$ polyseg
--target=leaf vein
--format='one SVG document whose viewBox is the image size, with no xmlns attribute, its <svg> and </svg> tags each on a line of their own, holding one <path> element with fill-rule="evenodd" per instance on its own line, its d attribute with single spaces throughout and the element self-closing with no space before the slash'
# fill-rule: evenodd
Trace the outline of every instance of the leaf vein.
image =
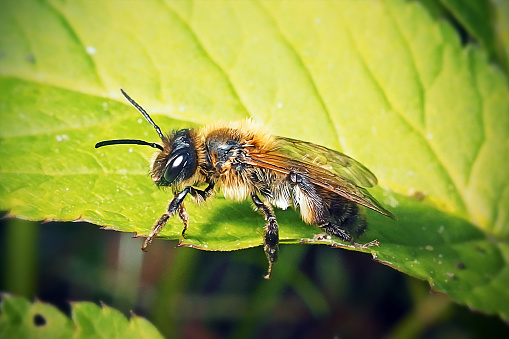
<svg viewBox="0 0 509 339">
<path fill-rule="evenodd" d="M 345 27 L 345 31 L 348 35 L 353 47 L 353 49 L 359 56 L 360 63 L 375 86 L 381 95 L 387 106 L 391 111 L 395 113 L 405 125 L 410 129 L 421 139 L 423 147 L 425 147 L 432 156 L 436 159 L 439 166 L 439 170 L 444 174 L 445 178 L 454 188 L 454 193 L 459 204 L 461 205 L 460 207 L 464 212 L 466 209 L 466 204 L 462 196 L 459 191 L 459 188 L 450 173 L 449 173 L 445 164 L 440 158 L 429 142 L 427 142 L 422 132 L 411 123 L 404 115 L 399 112 L 391 102 L 383 89 L 381 84 L 376 77 L 368 65 L 367 62 L 360 51 L 350 30 L 346 25 Z"/>
<path fill-rule="evenodd" d="M 98 71 L 97 65 L 95 64 L 94 60 L 90 54 L 86 52 L 86 47 L 83 43 L 78 34 L 71 24 L 70 20 L 67 19 L 64 14 L 60 11 L 53 5 L 49 2 L 45 2 L 50 10 L 57 16 L 60 21 L 69 34 L 70 37 L 80 46 L 81 46 L 81 50 L 85 60 L 93 70 L 95 70 L 94 74 L 99 84 L 106 90 L 106 87 L 104 82 Z"/>
<path fill-rule="evenodd" d="M 345 146 L 341 144 L 340 134 L 333 120 L 329 109 L 328 109 L 324 99 L 321 94 L 309 68 L 306 65 L 301 55 L 297 52 L 296 48 L 292 45 L 279 26 L 276 20 L 262 4 L 258 1 L 256 2 L 261 9 L 271 21 L 276 28 L 282 41 L 286 46 L 294 55 L 297 61 L 304 71 L 305 74 L 310 83 L 314 93 L 315 93 L 320 105 L 323 109 L 331 127 L 334 132 L 335 136 L 335 141 L 336 139 L 340 146 L 344 151 Z"/>
<path fill-rule="evenodd" d="M 171 8 L 169 4 L 165 3 L 168 9 L 182 24 L 188 31 L 191 38 L 195 41 L 197 45 L 215 68 L 222 74 L 223 74 L 228 83 L 228 85 L 236 99 L 238 100 L 240 106 L 248 117 L 251 113 L 242 100 L 228 73 L 219 64 L 212 56 L 198 37 L 197 33 L 193 29 L 190 23 L 189 23 L 182 18 L 178 12 Z"/>
<path fill-rule="evenodd" d="M 391 10 L 387 10 L 388 14 L 394 23 L 397 29 L 395 30 L 400 37 L 403 46 L 408 53 L 410 62 L 408 64 L 412 69 L 415 75 L 413 78 L 418 88 L 418 92 L 420 104 L 421 114 L 421 124 L 424 128 L 426 122 L 425 117 L 425 109 L 426 111 L 425 102 L 426 104 L 424 87 L 417 67 L 416 58 L 414 54 L 407 38 L 404 33 L 406 31 L 400 27 L 398 20 L 399 16 L 394 15 Z"/>
<path fill-rule="evenodd" d="M 474 114 L 477 115 L 481 133 L 479 142 L 475 151 L 475 153 L 471 159 L 472 162 L 467 167 L 467 172 L 465 176 L 466 185 L 468 186 L 470 182 L 474 166 L 476 162 L 479 158 L 482 148 L 486 141 L 486 126 L 483 113 L 485 111 L 484 106 L 484 102 L 483 97 L 478 86 L 476 75 L 474 61 L 475 63 L 475 56 L 472 54 L 468 54 L 468 68 L 470 72 L 472 80 L 472 87 L 476 91 L 477 99 L 479 103 L 477 108 Z"/>
</svg>

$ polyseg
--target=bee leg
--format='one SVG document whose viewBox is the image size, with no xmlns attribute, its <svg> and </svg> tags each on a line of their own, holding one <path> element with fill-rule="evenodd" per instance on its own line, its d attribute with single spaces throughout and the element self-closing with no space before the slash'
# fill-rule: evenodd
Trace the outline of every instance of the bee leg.
<svg viewBox="0 0 509 339">
<path fill-rule="evenodd" d="M 278 249 L 279 239 L 278 226 L 276 218 L 272 209 L 270 206 L 262 202 L 256 194 L 252 194 L 252 199 L 257 209 L 261 211 L 264 215 L 265 219 L 268 223 L 264 228 L 264 250 L 266 254 L 269 264 L 267 276 L 264 276 L 265 279 L 270 279 L 274 263 L 278 260 Z"/>
<path fill-rule="evenodd" d="M 194 198 L 195 202 L 200 203 L 204 202 L 205 200 L 213 194 L 214 190 L 214 183 L 210 183 L 205 190 L 200 190 L 189 186 L 189 192 Z M 188 227 L 188 215 L 182 202 L 179 212 L 179 216 L 182 221 L 184 225 L 184 228 L 182 232 L 182 237 L 185 238 L 185 233 Z"/>
<path fill-rule="evenodd" d="M 355 247 L 361 249 L 366 249 L 372 246 L 379 246 L 380 244 L 377 239 L 374 240 L 368 243 L 362 244 L 354 243 Z"/>
<path fill-rule="evenodd" d="M 331 212 L 336 212 L 331 210 L 328 204 L 324 202 L 314 185 L 310 183 L 307 179 L 296 173 L 292 172 L 289 175 L 290 181 L 296 184 L 300 190 L 301 194 L 308 202 L 311 207 L 305 209 L 301 205 L 301 213 L 304 220 L 308 219 L 310 223 L 317 225 L 327 234 L 334 236 L 348 242 L 353 243 L 353 237 L 344 229 L 338 225 L 330 221 L 331 219 Z"/>
<path fill-rule="evenodd" d="M 193 187 L 189 186 L 189 192 L 197 203 L 201 203 L 203 202 L 214 193 L 214 183 L 210 183 L 204 190 L 197 189 Z"/>
<path fill-rule="evenodd" d="M 185 233 L 188 227 L 188 224 L 189 216 L 186 210 L 184 203 L 182 203 L 179 208 L 178 210 L 179 216 L 181 220 L 183 223 L 184 227 L 181 233 L 183 238 L 185 238 Z"/>
<path fill-rule="evenodd" d="M 169 204 L 167 210 L 157 221 L 154 225 L 149 235 L 146 239 L 144 243 L 141 248 L 144 252 L 148 246 L 149 246 L 153 239 L 160 232 L 167 222 L 180 208 L 186 195 L 189 193 L 192 188 L 189 186 L 185 188 L 179 193 L 177 193 Z"/>
<path fill-rule="evenodd" d="M 171 217 L 172 215 L 168 214 L 170 213 L 165 213 L 160 217 L 154 225 L 149 235 L 145 240 L 145 241 L 142 246 L 141 249 L 146 252 L 148 247 L 152 241 L 152 240 L 162 229 L 167 222 Z"/>
<path fill-rule="evenodd" d="M 198 201 L 204 201 L 208 197 L 212 195 L 213 193 L 214 184 L 212 182 L 204 191 L 197 189 L 190 186 L 185 187 L 181 192 L 177 193 L 169 204 L 167 210 L 157 221 L 154 225 L 149 235 L 146 239 L 141 249 L 145 251 L 152 241 L 162 229 L 170 218 L 178 211 L 180 217 L 184 224 L 184 228 L 181 235 L 185 236 L 185 231 L 187 230 L 188 222 L 188 215 L 183 205 L 183 201 L 186 195 L 189 193 Z"/>
<path fill-rule="evenodd" d="M 342 240 L 348 242 L 353 243 L 353 237 L 346 231 L 339 226 L 333 223 L 329 222 L 325 223 L 318 226 L 327 233 L 341 239 Z"/>
</svg>

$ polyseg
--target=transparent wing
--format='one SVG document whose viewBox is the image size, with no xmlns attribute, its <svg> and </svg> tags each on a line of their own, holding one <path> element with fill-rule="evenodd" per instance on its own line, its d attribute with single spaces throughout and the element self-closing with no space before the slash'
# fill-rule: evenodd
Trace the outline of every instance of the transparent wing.
<svg viewBox="0 0 509 339">
<path fill-rule="evenodd" d="M 281 153 L 277 149 L 276 151 L 264 153 L 250 153 L 246 161 L 250 165 L 269 169 L 284 174 L 295 173 L 305 178 L 312 183 L 335 193 L 347 199 L 357 203 L 394 219 L 394 215 L 383 207 L 382 205 L 364 189 L 360 187 L 353 181 L 347 178 L 334 173 L 323 167 L 310 162 L 294 158 L 289 155 Z"/>
<path fill-rule="evenodd" d="M 277 137 L 278 148 L 277 151 L 294 159 L 302 161 L 303 163 L 310 164 L 320 167 L 336 175 L 346 179 L 359 186 L 368 188 L 376 185 L 378 181 L 375 175 L 363 165 L 354 159 L 344 154 L 313 143 L 282 137 Z"/>
</svg>

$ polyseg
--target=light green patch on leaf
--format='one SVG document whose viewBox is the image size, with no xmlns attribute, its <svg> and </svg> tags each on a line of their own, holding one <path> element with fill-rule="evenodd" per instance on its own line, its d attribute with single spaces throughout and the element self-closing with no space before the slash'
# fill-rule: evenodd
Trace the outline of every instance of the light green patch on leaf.
<svg viewBox="0 0 509 339">
<path fill-rule="evenodd" d="M 402 1 L 224 2 L 199 1 L 135 2 L 105 2 L 100 8 L 90 1 L 55 1 L 25 2 L 4 1 L 0 6 L 0 109 L 0 209 L 26 219 L 85 220 L 121 231 L 147 235 L 155 219 L 163 213 L 172 193 L 156 189 L 147 172 L 153 148 L 125 145 L 93 149 L 96 141 L 125 138 L 157 141 L 157 133 L 120 95 L 120 86 L 139 102 L 164 130 L 199 126 L 219 119 L 228 120 L 253 117 L 281 135 L 318 143 L 347 153 L 371 169 L 379 179 L 381 185 L 370 192 L 399 218 L 396 222 L 368 210 L 369 230 L 357 240 L 361 244 L 377 239 L 381 246 L 364 249 L 381 261 L 408 274 L 429 281 L 434 288 L 473 308 L 509 318 L 508 285 L 509 187 L 508 165 L 509 143 L 509 98 L 506 77 L 488 62 L 484 51 L 473 46 L 462 47 L 455 31 L 444 22 L 431 17 L 419 3 Z M 182 244 L 208 250 L 232 250 L 262 245 L 263 218 L 246 202 L 231 202 L 219 195 L 202 206 L 186 201 L 191 223 Z M 298 212 L 276 210 L 282 243 L 312 242 L 339 245 L 332 241 L 312 241 L 320 229 L 301 223 Z M 175 217 L 160 234 L 163 239 L 181 239 L 182 223 Z"/>
<path fill-rule="evenodd" d="M 82 302 L 72 303 L 72 319 L 70 319 L 54 306 L 38 301 L 31 303 L 24 298 L 3 294 L 0 306 L 0 337 L 5 338 L 92 338 L 96 337 L 107 338 L 163 338 L 158 330 L 149 322 L 145 319 L 132 314 L 130 321 L 118 311 L 105 305 L 101 307 L 89 302 Z"/>
</svg>

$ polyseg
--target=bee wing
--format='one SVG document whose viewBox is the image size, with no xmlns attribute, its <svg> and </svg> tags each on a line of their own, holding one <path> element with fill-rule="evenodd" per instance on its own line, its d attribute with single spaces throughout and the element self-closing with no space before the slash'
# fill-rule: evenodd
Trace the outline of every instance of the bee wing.
<svg viewBox="0 0 509 339">
<path fill-rule="evenodd" d="M 272 152 L 260 153 L 250 153 L 246 161 L 250 165 L 269 169 L 287 175 L 293 173 L 297 174 L 305 178 L 312 183 L 337 194 L 349 200 L 364 206 L 394 219 L 394 215 L 383 207 L 382 205 L 363 188 L 358 186 L 354 181 L 342 176 L 312 162 L 305 160 L 296 159 L 289 155 L 282 154 L 279 149 Z M 373 177 L 375 176 L 366 169 Z M 325 150 L 329 150 L 324 147 Z M 349 159 L 354 160 L 346 156 Z M 360 164 L 355 161 L 356 164 Z"/>
<path fill-rule="evenodd" d="M 300 160 L 308 164 L 312 164 L 325 169 L 330 172 L 346 179 L 358 186 L 369 188 L 375 186 L 378 182 L 376 176 L 368 169 L 363 165 L 354 159 L 344 154 L 313 143 L 303 141 L 284 137 L 277 137 L 278 151 L 294 159 Z"/>
</svg>

